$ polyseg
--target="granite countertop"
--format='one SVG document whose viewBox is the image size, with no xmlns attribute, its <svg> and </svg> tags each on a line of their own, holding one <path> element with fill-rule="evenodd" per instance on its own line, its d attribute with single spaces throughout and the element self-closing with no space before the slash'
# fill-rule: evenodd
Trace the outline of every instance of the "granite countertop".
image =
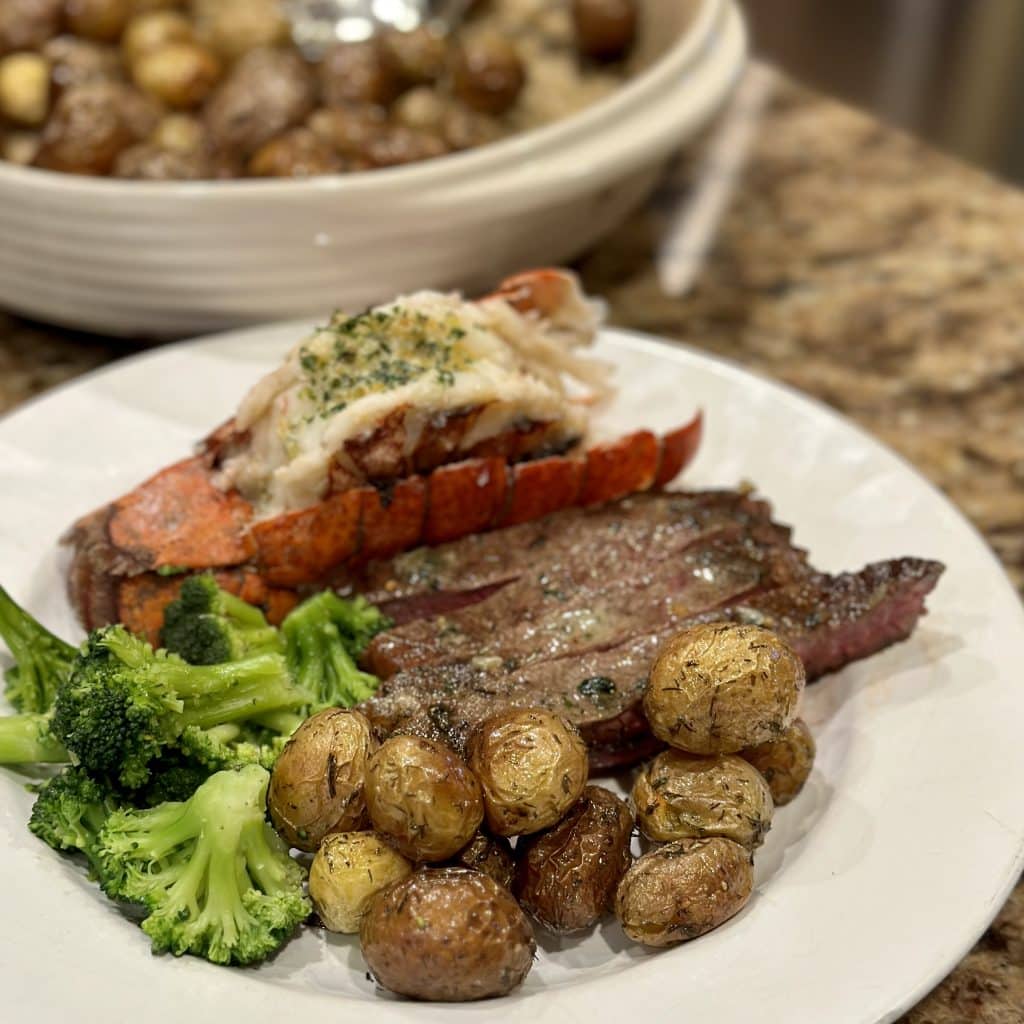
<svg viewBox="0 0 1024 1024">
<path fill-rule="evenodd" d="M 1024 589 L 1024 195 L 832 101 L 788 84 L 777 92 L 760 128 L 751 161 L 710 259 L 695 288 L 682 300 L 664 296 L 651 265 L 660 221 L 656 207 L 634 218 L 581 264 L 587 288 L 608 298 L 615 323 L 678 338 L 795 385 L 833 405 L 899 451 L 948 494 L 985 535 L 1018 587 Z M 939 988 L 903 1018 L 909 1024 L 1022 1024 L 1024 1020 L 1024 889 L 1021 885 L 978 945 Z M 32 325 L 0 313 L 0 413 L 68 378 L 135 350 L 138 346 Z"/>
</svg>

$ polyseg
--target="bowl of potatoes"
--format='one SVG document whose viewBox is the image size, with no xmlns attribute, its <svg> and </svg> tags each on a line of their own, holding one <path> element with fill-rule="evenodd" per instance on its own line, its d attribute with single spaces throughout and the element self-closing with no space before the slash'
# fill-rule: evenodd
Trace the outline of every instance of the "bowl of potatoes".
<svg viewBox="0 0 1024 1024">
<path fill-rule="evenodd" d="M 310 855 L 309 892 L 320 925 L 327 934 L 357 936 L 363 963 L 381 991 L 425 1001 L 463 1002 L 507 996 L 524 984 L 539 948 L 600 930 L 640 950 L 657 950 L 698 939 L 740 914 L 754 891 L 753 861 L 776 810 L 799 793 L 813 769 L 815 742 L 795 712 L 805 682 L 803 665 L 786 643 L 765 629 L 731 623 L 709 623 L 687 629 L 665 643 L 645 689 L 644 710 L 665 749 L 633 773 L 632 792 L 624 793 L 619 780 L 589 781 L 587 748 L 575 727 L 558 713 L 541 707 L 498 707 L 462 737 L 395 733 L 381 742 L 371 721 L 358 709 L 328 709 L 303 722 L 276 761 L 267 795 L 270 819 L 290 844 Z"/>
<path fill-rule="evenodd" d="M 278 0 L 4 0 L 0 14 L 0 306 L 47 321 L 120 335 L 168 336 L 365 305 L 401 291 L 429 287 L 481 290 L 515 268 L 570 260 L 616 224 L 651 191 L 663 164 L 723 105 L 744 63 L 747 39 L 733 0 L 484 0 L 457 31 L 392 32 L 311 52 L 298 48 Z"/>
</svg>

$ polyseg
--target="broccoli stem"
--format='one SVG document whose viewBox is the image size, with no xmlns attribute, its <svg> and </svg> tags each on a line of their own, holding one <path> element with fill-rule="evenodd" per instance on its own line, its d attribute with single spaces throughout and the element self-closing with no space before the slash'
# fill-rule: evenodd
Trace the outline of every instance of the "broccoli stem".
<svg viewBox="0 0 1024 1024">
<path fill-rule="evenodd" d="M 165 804 L 149 810 L 123 810 L 110 815 L 97 842 L 108 894 L 143 904 L 151 912 L 141 926 L 152 939 L 154 952 L 191 953 L 218 963 L 251 963 L 263 958 L 282 945 L 311 908 L 303 892 L 304 871 L 289 857 L 287 847 L 264 820 L 268 773 L 258 766 L 248 766 L 235 771 L 222 771 L 210 777 L 186 802 Z"/>
<path fill-rule="evenodd" d="M 18 764 L 65 763 L 69 761 L 67 749 L 50 733 L 50 714 L 26 714 L 0 717 L 0 764 Z"/>
</svg>

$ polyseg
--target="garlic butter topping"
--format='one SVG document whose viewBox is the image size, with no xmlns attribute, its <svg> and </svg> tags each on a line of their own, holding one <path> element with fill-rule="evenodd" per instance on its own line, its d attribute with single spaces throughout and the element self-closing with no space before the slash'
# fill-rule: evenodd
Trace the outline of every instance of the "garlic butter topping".
<svg viewBox="0 0 1024 1024">
<path fill-rule="evenodd" d="M 593 339 L 597 319 L 573 283 L 570 299 L 550 321 L 533 312 L 521 313 L 499 296 L 472 303 L 451 294 L 419 292 L 355 316 L 339 314 L 291 350 L 283 365 L 256 384 L 242 402 L 235 419 L 238 441 L 222 465 L 220 484 L 240 491 L 264 517 L 314 504 L 327 493 L 332 464 L 351 470 L 346 444 L 371 440 L 378 432 L 389 431 L 388 443 L 396 448 L 397 467 L 416 450 L 427 430 L 441 430 L 451 414 L 474 410 L 477 414 L 459 442 L 454 456 L 504 432 L 534 424 L 547 425 L 541 441 L 546 448 L 566 447 L 582 436 L 586 420 L 584 407 L 566 395 L 565 374 L 596 387 L 601 370 L 570 350 Z"/>
</svg>

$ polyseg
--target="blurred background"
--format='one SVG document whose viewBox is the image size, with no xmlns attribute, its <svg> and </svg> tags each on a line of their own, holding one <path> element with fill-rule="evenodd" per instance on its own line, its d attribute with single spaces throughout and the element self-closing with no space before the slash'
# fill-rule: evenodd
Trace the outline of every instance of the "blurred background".
<svg viewBox="0 0 1024 1024">
<path fill-rule="evenodd" d="M 951 152 L 1015 181 L 1024 180 L 1024 3 L 1019 0 L 860 0 L 854 3 L 824 3 L 819 0 L 743 0 L 751 22 L 755 52 L 810 84 L 870 110 Z"/>
</svg>

